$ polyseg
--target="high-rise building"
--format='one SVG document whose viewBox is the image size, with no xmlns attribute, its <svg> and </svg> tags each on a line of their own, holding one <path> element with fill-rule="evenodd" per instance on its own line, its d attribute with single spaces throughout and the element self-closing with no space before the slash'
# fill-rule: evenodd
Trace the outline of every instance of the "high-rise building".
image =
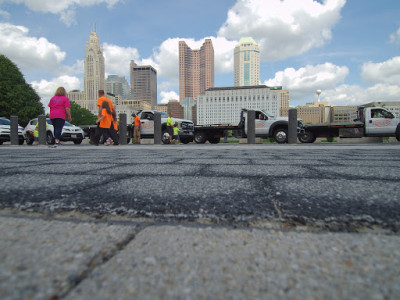
<svg viewBox="0 0 400 300">
<path fill-rule="evenodd" d="M 179 41 L 179 83 L 180 101 L 187 97 L 195 99 L 209 88 L 214 87 L 214 51 L 211 39 L 205 39 L 205 41 L 199 50 L 193 50 L 183 41 Z"/>
<path fill-rule="evenodd" d="M 130 87 L 127 81 L 124 76 L 114 75 L 109 75 L 106 80 L 106 92 L 109 93 L 116 95 L 114 96 L 119 96 L 121 99 L 126 100 L 131 99 L 130 94 Z"/>
<path fill-rule="evenodd" d="M 154 108 L 157 104 L 157 71 L 153 67 L 149 65 L 145 65 L 139 66 L 132 60 L 130 64 L 130 77 L 132 96 L 133 100 L 145 101 L 151 104 Z"/>
<path fill-rule="evenodd" d="M 258 44 L 250 37 L 241 38 L 241 39 L 234 49 L 234 86 L 255 86 L 260 84 L 260 52 Z"/>
<path fill-rule="evenodd" d="M 84 107 L 97 114 L 97 108 L 98 90 L 105 90 L 106 87 L 105 82 L 105 68 L 103 52 L 102 46 L 100 45 L 98 37 L 96 31 L 92 31 L 89 38 L 89 42 L 86 43 L 86 50 L 84 60 L 84 91 L 86 94 L 86 98 L 84 102 Z"/>
</svg>

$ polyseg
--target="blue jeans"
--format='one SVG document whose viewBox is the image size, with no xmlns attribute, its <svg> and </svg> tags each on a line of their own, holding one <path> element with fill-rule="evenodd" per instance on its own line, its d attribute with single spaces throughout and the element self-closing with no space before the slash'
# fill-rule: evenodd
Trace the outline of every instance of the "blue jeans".
<svg viewBox="0 0 400 300">
<path fill-rule="evenodd" d="M 55 119 L 51 119 L 52 125 L 53 123 L 54 131 L 54 137 L 56 140 L 60 140 L 60 139 L 62 132 L 63 127 L 65 123 L 65 120 L 60 118 L 53 118 Z"/>
</svg>

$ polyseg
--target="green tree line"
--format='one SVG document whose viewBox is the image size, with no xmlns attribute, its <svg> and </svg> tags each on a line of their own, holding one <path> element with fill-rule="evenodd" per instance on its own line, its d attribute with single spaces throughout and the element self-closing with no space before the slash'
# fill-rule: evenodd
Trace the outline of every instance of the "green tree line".
<svg viewBox="0 0 400 300">
<path fill-rule="evenodd" d="M 44 114 L 44 107 L 40 100 L 40 97 L 36 92 L 25 80 L 23 75 L 14 63 L 4 55 L 0 54 L 0 116 L 10 119 L 11 114 L 18 116 L 18 121 L 21 126 L 25 126 L 28 122 L 30 120 L 40 115 Z M 71 100 L 71 107 L 72 123 L 76 125 L 90 125 L 95 124 L 96 116 L 86 109 L 82 108 L 77 104 Z"/>
</svg>

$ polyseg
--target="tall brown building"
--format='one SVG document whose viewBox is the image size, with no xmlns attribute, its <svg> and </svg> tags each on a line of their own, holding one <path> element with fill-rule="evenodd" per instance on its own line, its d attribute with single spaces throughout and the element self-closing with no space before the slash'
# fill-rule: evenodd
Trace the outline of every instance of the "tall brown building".
<svg viewBox="0 0 400 300">
<path fill-rule="evenodd" d="M 132 60 L 130 64 L 130 76 L 132 96 L 133 99 L 136 100 L 146 101 L 153 107 L 157 105 L 157 71 L 153 67 L 149 65 L 139 66 Z"/>
<path fill-rule="evenodd" d="M 184 41 L 179 41 L 179 83 L 180 101 L 187 97 L 196 99 L 198 95 L 202 94 L 209 88 L 214 87 L 214 51 L 211 39 L 205 39 L 205 41 L 199 50 L 191 50 Z"/>
</svg>

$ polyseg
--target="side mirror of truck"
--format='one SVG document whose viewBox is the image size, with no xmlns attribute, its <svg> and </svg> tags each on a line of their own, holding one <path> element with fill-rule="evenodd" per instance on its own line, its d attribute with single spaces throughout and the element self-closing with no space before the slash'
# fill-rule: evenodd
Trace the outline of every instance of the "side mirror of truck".
<svg viewBox="0 0 400 300">
<path fill-rule="evenodd" d="M 147 119 L 150 120 L 154 120 L 154 115 L 152 114 L 148 114 Z"/>
</svg>

